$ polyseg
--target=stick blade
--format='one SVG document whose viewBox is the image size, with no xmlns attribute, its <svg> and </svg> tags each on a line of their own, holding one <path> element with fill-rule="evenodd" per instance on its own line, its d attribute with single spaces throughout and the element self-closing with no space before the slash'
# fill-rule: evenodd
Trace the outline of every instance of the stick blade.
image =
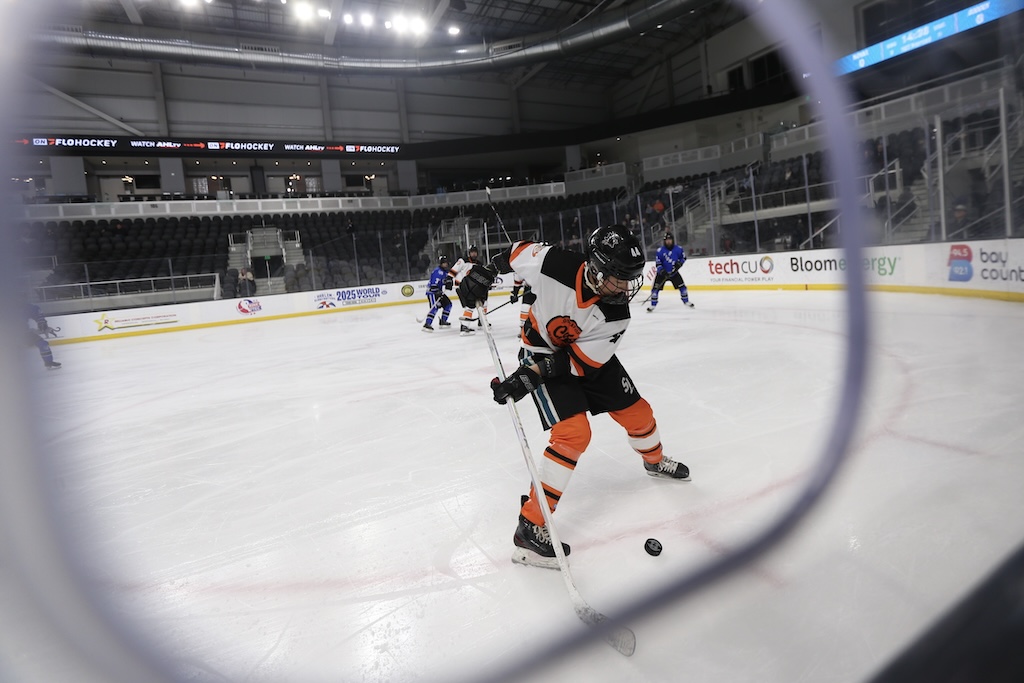
<svg viewBox="0 0 1024 683">
<path fill-rule="evenodd" d="M 628 657 L 634 654 L 636 646 L 636 638 L 634 633 L 628 628 L 620 626 L 603 633 L 603 639 L 621 654 Z M 607 617 L 588 606 L 579 605 L 576 609 L 577 616 L 586 624 L 590 626 L 596 626 L 605 621 Z"/>
</svg>

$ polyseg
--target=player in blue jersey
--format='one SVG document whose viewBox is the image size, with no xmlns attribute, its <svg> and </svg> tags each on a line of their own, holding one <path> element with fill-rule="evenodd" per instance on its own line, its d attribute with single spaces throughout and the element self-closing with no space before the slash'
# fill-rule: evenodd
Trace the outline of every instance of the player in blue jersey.
<svg viewBox="0 0 1024 683">
<path fill-rule="evenodd" d="M 433 270 L 429 279 L 427 290 L 427 296 L 430 308 L 421 331 L 428 332 L 434 332 L 433 321 L 439 310 L 443 311 L 438 326 L 445 329 L 451 326 L 448 319 L 452 307 L 452 303 L 443 289 L 451 290 L 453 286 L 453 279 L 449 273 L 450 267 L 448 256 L 439 256 L 439 266 Z"/>
<path fill-rule="evenodd" d="M 36 346 L 47 369 L 59 369 L 61 364 L 53 360 L 53 353 L 46 338 L 50 331 L 47 321 L 38 306 L 31 304 L 26 304 L 25 312 L 27 319 L 33 321 L 35 325 L 35 330 L 27 329 L 27 338 L 30 345 Z"/>
<path fill-rule="evenodd" d="M 691 309 L 695 305 L 689 301 L 688 291 L 684 281 L 679 271 L 686 259 L 685 254 L 681 246 L 675 244 L 672 232 L 666 232 L 664 238 L 663 245 L 657 249 L 655 260 L 657 269 L 647 312 L 653 312 L 658 303 L 660 290 L 664 287 L 666 282 L 671 282 L 680 293 L 682 302 Z"/>
</svg>

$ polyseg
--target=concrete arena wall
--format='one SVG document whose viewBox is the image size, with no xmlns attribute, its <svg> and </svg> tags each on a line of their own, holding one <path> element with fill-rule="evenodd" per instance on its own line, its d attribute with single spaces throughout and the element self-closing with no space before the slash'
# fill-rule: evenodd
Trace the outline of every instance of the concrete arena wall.
<svg viewBox="0 0 1024 683">
<path fill-rule="evenodd" d="M 191 303 L 49 317 L 49 324 L 62 330 L 50 344 L 71 343 L 303 316 L 329 314 L 386 306 L 413 304 L 425 308 L 426 280 L 389 284 Z M 986 241 L 867 248 L 859 267 L 865 269 L 869 288 L 881 291 L 926 293 L 987 298 L 1024 302 L 1024 238 Z M 839 289 L 845 286 L 845 273 L 850 266 L 839 249 L 816 250 L 690 258 L 681 271 L 689 289 L 696 291 L 770 289 L 801 290 Z M 493 297 L 506 297 L 512 285 L 511 275 L 500 276 Z M 645 268 L 646 289 L 650 286 L 654 272 L 653 262 Z"/>
</svg>

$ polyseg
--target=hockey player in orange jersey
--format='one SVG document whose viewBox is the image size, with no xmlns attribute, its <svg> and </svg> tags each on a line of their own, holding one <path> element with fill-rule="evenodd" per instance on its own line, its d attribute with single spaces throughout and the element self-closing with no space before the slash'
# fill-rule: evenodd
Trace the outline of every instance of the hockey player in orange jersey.
<svg viewBox="0 0 1024 683">
<path fill-rule="evenodd" d="M 665 456 L 651 406 L 643 398 L 614 353 L 630 322 L 629 302 L 641 286 L 644 260 L 638 241 L 624 226 L 616 225 L 597 229 L 589 239 L 587 256 L 539 243 L 517 242 L 493 258 L 488 266 L 474 266 L 464 277 L 458 291 L 465 304 L 484 301 L 496 274 L 514 272 L 531 285 L 535 299 L 523 328 L 519 366 L 502 382 L 495 378 L 491 384 L 494 400 L 501 404 L 532 395 L 545 429 L 551 431 L 540 469 L 544 500 L 553 512 L 592 436 L 587 415 L 607 413 L 626 430 L 628 440 L 649 476 L 689 481 L 688 466 Z M 539 494 L 532 489 L 522 506 L 514 541 L 513 562 L 551 568 L 558 566 L 540 506 Z M 566 556 L 570 547 L 563 543 Z"/>
</svg>

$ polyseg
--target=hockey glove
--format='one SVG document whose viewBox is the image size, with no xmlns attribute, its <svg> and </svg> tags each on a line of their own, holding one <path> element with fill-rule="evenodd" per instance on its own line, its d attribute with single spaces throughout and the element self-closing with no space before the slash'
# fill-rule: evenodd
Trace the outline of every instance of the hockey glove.
<svg viewBox="0 0 1024 683">
<path fill-rule="evenodd" d="M 510 397 L 513 402 L 517 402 L 540 386 L 541 380 L 539 375 L 526 366 L 519 366 L 503 383 L 496 377 L 492 379 L 490 385 L 496 402 L 504 406 Z"/>
<path fill-rule="evenodd" d="M 454 281 L 451 276 L 445 276 L 443 283 L 444 288 L 448 290 L 452 290 Z"/>
<path fill-rule="evenodd" d="M 520 287 L 515 285 L 512 289 L 509 302 L 513 304 L 519 300 L 520 296 Z"/>
<path fill-rule="evenodd" d="M 496 278 L 498 271 L 491 265 L 474 265 L 464 277 L 458 287 L 458 293 L 464 304 L 471 308 L 475 307 L 477 303 L 486 301 L 490 287 Z"/>
</svg>

